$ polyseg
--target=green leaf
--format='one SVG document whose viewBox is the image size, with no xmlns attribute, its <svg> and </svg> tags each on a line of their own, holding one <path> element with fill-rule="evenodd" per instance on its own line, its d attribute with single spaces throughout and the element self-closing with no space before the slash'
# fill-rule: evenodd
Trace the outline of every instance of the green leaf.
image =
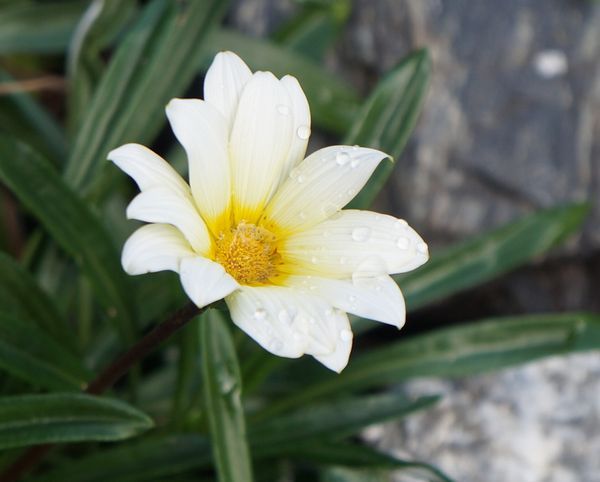
<svg viewBox="0 0 600 482">
<path fill-rule="evenodd" d="M 324 129 L 340 134 L 345 133 L 355 117 L 358 109 L 359 97 L 355 90 L 335 76 L 322 69 L 318 64 L 303 56 L 294 53 L 271 42 L 243 35 L 230 30 L 222 29 L 213 33 L 207 40 L 201 63 L 203 70 L 207 69 L 215 54 L 221 50 L 230 50 L 235 52 L 254 70 L 266 70 L 274 72 L 278 76 L 289 74 L 297 77 L 309 101 L 313 123 Z"/>
<path fill-rule="evenodd" d="M 379 149 L 398 159 L 415 125 L 422 106 L 429 79 L 431 67 L 427 50 L 422 49 L 411 54 L 402 61 L 381 80 L 365 102 L 356 116 L 352 127 L 342 143 L 346 145 L 359 145 Z M 365 209 L 369 207 L 391 174 L 395 164 L 389 162 L 383 162 L 378 167 L 367 184 L 349 204 L 347 209 Z"/>
<path fill-rule="evenodd" d="M 121 482 L 147 482 L 156 478 L 180 475 L 189 471 L 208 466 L 211 462 L 210 445 L 206 438 L 195 434 L 178 434 L 144 439 L 87 455 L 76 460 L 68 460 L 47 474 L 34 478 L 34 482 L 54 482 L 58 481 L 81 482 L 103 482 L 110 480 Z"/>
<path fill-rule="evenodd" d="M 295 448 L 288 455 L 293 459 L 297 459 L 321 465 L 327 465 L 366 468 L 385 468 L 417 475 L 418 474 L 425 480 L 433 482 L 452 482 L 452 480 L 436 468 L 428 464 L 414 461 L 407 461 L 378 451 L 370 447 L 356 444 L 334 443 L 325 441 L 313 443 Z"/>
<path fill-rule="evenodd" d="M 126 439 L 152 428 L 153 422 L 143 413 L 121 401 L 81 394 L 45 394 L 43 395 L 32 395 L 0 397 L 0 448 L 2 449 L 49 443 L 58 443 L 92 441 L 113 441 Z"/>
<path fill-rule="evenodd" d="M 175 394 L 172 398 L 172 419 L 177 427 L 182 427 L 185 417 L 189 412 L 191 403 L 192 393 L 196 379 L 200 357 L 199 334 L 199 325 L 198 320 L 194 320 L 183 328 L 179 336 L 178 342 L 179 352 L 178 356 L 177 373 Z"/>
<path fill-rule="evenodd" d="M 348 0 L 335 0 L 326 5 L 317 7 L 312 5 L 304 5 L 300 13 L 284 24 L 273 36 L 274 40 L 285 47 L 308 57 L 317 62 L 321 62 L 328 48 L 333 45 L 347 20 L 352 6 Z"/>
<path fill-rule="evenodd" d="M 63 319 L 53 301 L 38 285 L 31 275 L 18 263 L 9 256 L 0 252 L 0 305 L 3 311 L 12 313 L 18 318 L 27 319 L 33 322 L 56 340 L 66 343 L 67 347 L 72 350 L 76 345 L 75 339 L 67 324 Z"/>
<path fill-rule="evenodd" d="M 231 335 L 220 312 L 211 309 L 201 320 L 200 333 L 202 356 L 202 371 L 205 409 L 207 413 L 216 468 L 219 480 L 223 482 L 252 482 L 252 473 L 249 451 L 247 446 L 245 422 L 241 398 L 241 381 L 239 367 Z"/>
<path fill-rule="evenodd" d="M 74 132 L 90 103 L 97 84 L 105 68 L 105 64 L 101 56 L 102 50 L 113 41 L 116 36 L 130 20 L 136 8 L 136 0 L 93 0 L 78 23 L 70 42 L 67 57 L 67 74 L 69 82 L 69 95 L 68 99 L 69 111 L 68 123 L 70 132 Z"/>
<path fill-rule="evenodd" d="M 50 53 L 59 53 L 65 50 L 77 22 L 88 4 L 87 0 L 45 2 L 23 1 L 0 5 L 0 55 L 11 53 L 29 53 L 33 52 Z"/>
<path fill-rule="evenodd" d="M 23 92 L 0 96 L 0 128 L 6 132 L 30 144 L 57 164 L 62 164 L 66 157 L 67 148 L 64 133 L 54 118 L 28 93 Z M 6 72 L 0 68 L 0 82 L 14 82 L 13 78 Z"/>
<path fill-rule="evenodd" d="M 94 183 L 98 182 L 99 174 L 107 164 L 106 157 L 109 151 L 126 142 L 150 143 L 165 122 L 164 107 L 170 99 L 182 94 L 189 85 L 197 71 L 197 64 L 189 59 L 197 58 L 204 38 L 211 26 L 221 18 L 227 6 L 227 2 L 216 0 L 208 0 L 200 2 L 177 2 L 162 0 L 154 0 L 147 5 L 135 24 L 120 44 L 99 84 L 93 99 L 76 137 L 65 173 L 66 181 L 79 192 L 88 192 Z"/>
<path fill-rule="evenodd" d="M 508 317 L 490 319 L 438 330 L 401 340 L 352 359 L 348 367 L 338 376 L 323 376 L 311 386 L 305 386 L 304 390 L 274 402 L 261 413 L 262 417 L 272 416 L 343 392 L 364 390 L 417 377 L 435 376 L 442 377 L 458 377 L 499 369 L 552 355 L 563 354 L 600 348 L 600 315 L 584 313 L 566 313 Z"/>
<path fill-rule="evenodd" d="M 249 432 L 253 450 L 262 455 L 280 453 L 310 441 L 319 441 L 324 439 L 341 438 L 355 434 L 365 427 L 374 424 L 401 417 L 413 412 L 427 408 L 439 400 L 438 396 L 428 396 L 409 401 L 404 395 L 395 393 L 367 396 L 358 398 L 335 401 L 316 406 L 312 405 L 307 408 L 285 416 L 273 417 L 256 425 L 251 426 Z"/>
<path fill-rule="evenodd" d="M 122 270 L 117 252 L 110 237 L 93 213 L 82 200 L 68 188 L 48 162 L 28 147 L 0 133 L 0 180 L 6 184 L 26 207 L 35 215 L 61 247 L 73 257 L 84 271 L 88 274 L 98 296 L 106 309 L 109 316 L 125 339 L 132 339 L 135 332 L 132 299 L 128 280 Z"/>
<path fill-rule="evenodd" d="M 572 204 L 540 211 L 490 232 L 433 255 L 432 259 L 422 267 L 408 274 L 395 277 L 403 292 L 409 309 L 414 309 L 436 301 L 485 282 L 519 266 L 560 244 L 571 235 L 579 230 L 589 211 L 589 206 L 584 204 Z"/>
<path fill-rule="evenodd" d="M 51 390 L 80 390 L 85 384 L 90 375 L 76 358 L 58 342 L 48 336 L 35 324 L 18 319 L 11 315 L 0 312 L 0 369 L 26 381 L 35 387 L 41 387 Z"/>
</svg>

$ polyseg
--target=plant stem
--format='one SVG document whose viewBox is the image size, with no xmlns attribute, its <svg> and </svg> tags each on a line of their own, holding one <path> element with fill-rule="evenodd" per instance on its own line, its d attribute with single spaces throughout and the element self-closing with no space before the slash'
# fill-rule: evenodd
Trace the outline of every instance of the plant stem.
<svg viewBox="0 0 600 482">
<path fill-rule="evenodd" d="M 166 339 L 202 312 L 206 310 L 208 306 L 201 309 L 190 303 L 173 313 L 167 320 L 157 326 L 122 355 L 117 358 L 85 388 L 84 393 L 95 395 L 101 394 L 111 387 L 137 363 L 159 346 Z M 52 444 L 33 446 L 20 457 L 0 475 L 0 482 L 14 482 L 18 480 L 26 473 L 34 468 L 40 462 L 53 446 Z"/>
</svg>

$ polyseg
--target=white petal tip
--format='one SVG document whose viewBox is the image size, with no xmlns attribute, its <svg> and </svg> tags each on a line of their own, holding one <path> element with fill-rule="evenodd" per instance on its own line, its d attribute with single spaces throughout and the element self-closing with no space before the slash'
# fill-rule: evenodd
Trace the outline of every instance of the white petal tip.
<svg viewBox="0 0 600 482">
<path fill-rule="evenodd" d="M 237 282 L 229 275 L 221 265 L 205 258 L 198 257 L 182 259 L 179 269 L 182 285 L 186 293 L 194 303 L 200 308 L 221 299 L 235 291 L 239 286 Z"/>
</svg>

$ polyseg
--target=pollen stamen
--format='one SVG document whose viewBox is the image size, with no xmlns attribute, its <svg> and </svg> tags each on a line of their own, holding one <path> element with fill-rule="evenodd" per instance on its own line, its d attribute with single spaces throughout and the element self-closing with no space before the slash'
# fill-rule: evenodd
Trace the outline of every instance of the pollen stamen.
<svg viewBox="0 0 600 482">
<path fill-rule="evenodd" d="M 226 271 L 240 283 L 246 285 L 258 285 L 266 283 L 278 272 L 276 268 L 280 261 L 280 256 L 277 252 L 276 245 L 276 238 L 270 231 L 255 225 L 242 221 L 235 227 L 220 233 L 215 242 L 215 260 L 224 267 Z"/>
</svg>

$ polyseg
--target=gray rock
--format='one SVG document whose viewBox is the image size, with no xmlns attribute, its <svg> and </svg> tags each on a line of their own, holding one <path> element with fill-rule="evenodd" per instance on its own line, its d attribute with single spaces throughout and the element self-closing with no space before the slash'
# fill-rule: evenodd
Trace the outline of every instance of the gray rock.
<svg viewBox="0 0 600 482">
<path fill-rule="evenodd" d="M 431 394 L 443 394 L 442 402 L 434 408 L 406 418 L 403 422 L 371 427 L 363 436 L 370 442 L 400 457 L 423 460 L 436 465 L 456 480 L 463 482 L 600 482 L 600 401 L 600 357 L 596 354 L 580 354 L 567 357 L 556 357 L 501 372 L 452 381 L 432 379 L 425 379 L 409 383 L 403 388 L 412 396 Z M 403 482 L 418 480 L 399 474 L 396 480 Z"/>
</svg>

